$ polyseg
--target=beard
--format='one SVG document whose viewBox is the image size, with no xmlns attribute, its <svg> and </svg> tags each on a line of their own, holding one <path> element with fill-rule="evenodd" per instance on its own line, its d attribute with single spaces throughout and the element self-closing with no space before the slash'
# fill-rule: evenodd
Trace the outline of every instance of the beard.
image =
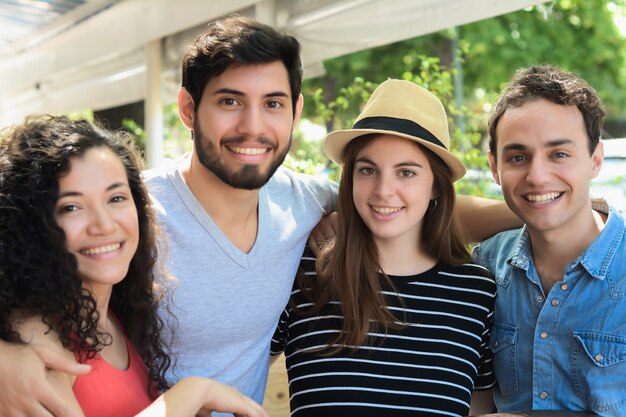
<svg viewBox="0 0 626 417">
<path fill-rule="evenodd" d="M 280 153 L 276 153 L 269 166 L 263 173 L 262 171 L 263 167 L 255 164 L 245 164 L 238 170 L 233 171 L 220 161 L 216 147 L 211 139 L 205 136 L 196 121 L 194 121 L 193 139 L 195 148 L 199 161 L 204 167 L 210 171 L 224 183 L 234 188 L 250 190 L 258 189 L 265 185 L 283 162 L 290 148 L 292 137 L 291 132 L 286 148 Z M 248 139 L 244 136 L 223 138 L 222 143 L 232 147 Z M 277 146 L 268 139 L 264 137 L 260 137 L 256 139 L 260 144 L 268 145 L 276 152 Z"/>
</svg>

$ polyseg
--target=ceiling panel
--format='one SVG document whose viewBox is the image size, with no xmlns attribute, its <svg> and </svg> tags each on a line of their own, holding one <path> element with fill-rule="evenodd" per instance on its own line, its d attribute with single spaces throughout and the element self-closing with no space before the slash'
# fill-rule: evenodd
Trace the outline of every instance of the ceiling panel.
<svg viewBox="0 0 626 417">
<path fill-rule="evenodd" d="M 71 28 L 85 19 L 109 7 L 119 0 L 0 0 L 0 57 L 8 57 L 43 42 L 47 39 Z"/>
</svg>

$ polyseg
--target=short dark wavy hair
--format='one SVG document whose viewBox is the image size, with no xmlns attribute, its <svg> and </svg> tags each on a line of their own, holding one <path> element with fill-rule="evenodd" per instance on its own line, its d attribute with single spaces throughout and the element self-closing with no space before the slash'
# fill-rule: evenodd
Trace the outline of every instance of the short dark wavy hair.
<svg viewBox="0 0 626 417">
<path fill-rule="evenodd" d="M 588 139 L 588 146 L 590 153 L 593 153 L 600 139 L 603 124 L 606 113 L 600 98 L 597 93 L 591 85 L 573 73 L 565 71 L 552 65 L 540 65 L 520 69 L 515 73 L 496 103 L 490 116 L 488 124 L 489 139 L 489 149 L 495 159 L 497 155 L 497 141 L 496 132 L 498 123 L 507 109 L 520 107 L 532 100 L 543 99 L 559 105 L 575 105 L 580 111 L 583 118 Z"/>
<path fill-rule="evenodd" d="M 300 54 L 300 43 L 292 36 L 280 33 L 271 27 L 260 23 L 250 18 L 234 15 L 228 17 L 215 20 L 208 24 L 207 30 L 198 36 L 194 42 L 188 49 L 182 59 L 182 85 L 194 100 L 194 108 L 197 112 L 206 85 L 211 79 L 221 75 L 229 66 L 265 64 L 281 61 L 285 66 L 288 74 L 292 97 L 292 109 L 295 115 L 296 105 L 301 92 L 303 72 Z"/>
<path fill-rule="evenodd" d="M 113 287 L 109 306 L 120 321 L 130 339 L 147 365 L 151 379 L 161 389 L 168 388 L 165 373 L 170 365 L 170 357 L 165 353 L 162 341 L 163 322 L 157 315 L 158 303 L 165 294 L 164 288 L 155 284 L 155 269 L 158 252 L 156 224 L 148 193 L 141 178 L 142 162 L 131 135 L 120 132 L 112 132 L 85 120 L 74 120 L 61 116 L 30 116 L 22 123 L 3 132 L 0 147 L 0 339 L 16 343 L 23 342 L 11 323 L 11 314 L 17 312 L 40 315 L 45 323 L 57 332 L 64 347 L 79 353 L 81 358 L 90 358 L 110 342 L 110 336 L 97 330 L 98 315 L 95 300 L 91 293 L 82 287 L 76 257 L 67 250 L 64 231 L 56 223 L 54 212 L 59 190 L 58 178 L 69 170 L 71 158 L 81 158 L 89 149 L 106 147 L 119 157 L 125 168 L 139 220 L 139 246 L 131 262 L 126 277 Z"/>
</svg>

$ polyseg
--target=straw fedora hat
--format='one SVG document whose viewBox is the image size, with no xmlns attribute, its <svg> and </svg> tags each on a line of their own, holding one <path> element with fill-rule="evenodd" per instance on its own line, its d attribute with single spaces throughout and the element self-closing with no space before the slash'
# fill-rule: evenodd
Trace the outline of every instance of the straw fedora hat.
<svg viewBox="0 0 626 417">
<path fill-rule="evenodd" d="M 443 104 L 433 93 L 410 81 L 390 79 L 382 83 L 375 89 L 360 115 L 358 116 L 351 129 L 345 130 L 339 130 L 329 133 L 324 140 L 324 150 L 329 159 L 338 164 L 342 163 L 342 155 L 346 146 L 351 140 L 370 133 L 388 134 L 416 141 L 430 150 L 442 159 L 449 166 L 454 182 L 465 175 L 466 170 L 461 160 L 450 152 L 450 140 L 446 113 Z"/>
</svg>

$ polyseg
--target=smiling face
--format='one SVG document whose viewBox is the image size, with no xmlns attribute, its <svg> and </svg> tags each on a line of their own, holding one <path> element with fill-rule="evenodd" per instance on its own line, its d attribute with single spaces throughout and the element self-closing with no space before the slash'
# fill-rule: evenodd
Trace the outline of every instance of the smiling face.
<svg viewBox="0 0 626 417">
<path fill-rule="evenodd" d="M 137 248 L 139 237 L 138 215 L 129 186 L 126 171 L 120 159 L 107 147 L 90 148 L 83 156 L 70 158 L 69 172 L 59 178 L 59 196 L 55 208 L 56 223 L 65 231 L 67 250 L 76 256 L 79 272 L 83 279 L 83 286 L 97 296 L 102 291 L 110 291 L 111 286 L 124 279 Z"/>
<path fill-rule="evenodd" d="M 402 241 L 409 245 L 419 245 L 420 234 L 424 215 L 433 196 L 433 175 L 428 158 L 414 141 L 390 135 L 381 135 L 373 140 L 357 153 L 353 173 L 353 200 L 358 213 L 371 232 L 377 244 Z"/>
<path fill-rule="evenodd" d="M 266 64 L 233 66 L 207 83 L 198 110 L 194 112 L 192 98 L 183 88 L 179 94 L 179 107 L 181 118 L 187 127 L 193 129 L 194 137 L 194 151 L 200 163 L 223 182 L 234 188 L 257 189 L 266 183 L 283 161 L 289 149 L 293 127 L 302 106 L 302 99 L 299 98 L 295 118 L 292 109 L 292 98 L 287 70 L 281 61 Z"/>
<path fill-rule="evenodd" d="M 544 99 L 538 99 L 517 107 L 509 108 L 502 116 L 496 128 L 497 146 L 497 156 L 490 155 L 490 165 L 496 182 L 501 185 L 504 197 L 509 206 L 527 225 L 531 232 L 541 232 L 573 230 L 592 215 L 589 191 L 591 179 L 597 175 L 602 164 L 603 150 L 601 143 L 591 155 L 582 114 L 576 106 L 555 104 Z"/>
</svg>

